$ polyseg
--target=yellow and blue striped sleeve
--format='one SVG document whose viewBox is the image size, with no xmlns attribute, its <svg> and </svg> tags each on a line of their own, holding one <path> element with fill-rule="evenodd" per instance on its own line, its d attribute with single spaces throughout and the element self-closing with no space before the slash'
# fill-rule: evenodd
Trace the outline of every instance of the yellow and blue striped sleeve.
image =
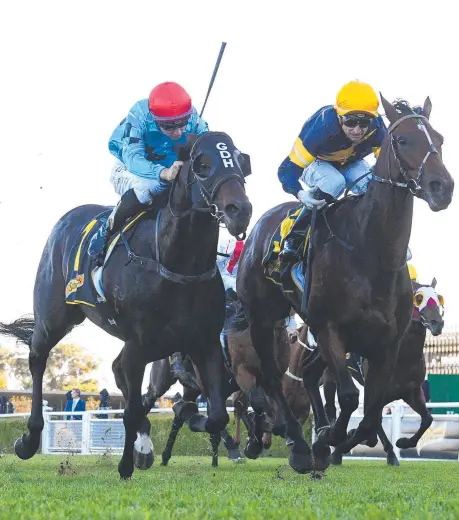
<svg viewBox="0 0 459 520">
<path fill-rule="evenodd" d="M 315 157 L 307 150 L 299 136 L 295 141 L 291 151 L 289 155 L 289 159 L 295 164 L 303 169 L 310 165 L 314 161 Z"/>
</svg>

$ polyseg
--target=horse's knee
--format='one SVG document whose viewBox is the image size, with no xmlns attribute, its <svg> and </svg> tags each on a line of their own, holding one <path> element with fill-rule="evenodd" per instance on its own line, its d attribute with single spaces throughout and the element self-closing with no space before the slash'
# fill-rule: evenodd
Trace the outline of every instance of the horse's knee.
<svg viewBox="0 0 459 520">
<path fill-rule="evenodd" d="M 345 410 L 351 412 L 357 409 L 359 404 L 359 393 L 357 389 L 354 385 L 353 387 L 342 391 L 338 391 L 338 398 L 340 405 L 341 410 Z"/>
</svg>

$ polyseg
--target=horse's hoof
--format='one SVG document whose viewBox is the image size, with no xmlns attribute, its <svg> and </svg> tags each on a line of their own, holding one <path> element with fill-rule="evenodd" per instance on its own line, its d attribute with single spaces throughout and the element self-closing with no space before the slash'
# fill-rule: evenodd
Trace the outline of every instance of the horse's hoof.
<svg viewBox="0 0 459 520">
<path fill-rule="evenodd" d="M 25 439 L 26 435 L 24 434 L 23 436 L 18 438 L 14 444 L 14 452 L 19 458 L 23 460 L 27 460 L 33 457 L 37 451 L 39 446 L 39 442 L 35 449 L 29 444 L 25 444 Z"/>
<path fill-rule="evenodd" d="M 236 462 L 240 462 L 245 461 L 245 460 L 239 449 L 233 449 L 228 451 L 228 459 L 231 461 Z"/>
<path fill-rule="evenodd" d="M 129 480 L 132 476 L 134 470 L 134 466 L 133 464 L 125 463 L 122 458 L 118 465 L 118 470 L 121 480 Z"/>
<path fill-rule="evenodd" d="M 401 449 L 408 449 L 416 446 L 412 446 L 409 438 L 401 438 L 396 441 L 396 446 Z"/>
<path fill-rule="evenodd" d="M 314 443 L 312 448 L 314 459 L 314 469 L 317 471 L 325 471 L 330 464 L 330 457 L 331 451 L 329 446 L 320 444 Z"/>
<path fill-rule="evenodd" d="M 312 453 L 305 440 L 300 441 L 295 441 L 292 447 L 290 454 L 288 458 L 289 464 L 297 473 L 304 474 L 310 472 L 314 469 L 314 462 Z"/>
<path fill-rule="evenodd" d="M 314 465 L 313 458 L 311 453 L 307 454 L 295 453 L 292 450 L 288 458 L 289 465 L 298 473 L 303 474 L 309 473 L 314 469 Z"/>
<path fill-rule="evenodd" d="M 133 453 L 134 463 L 135 467 L 141 470 L 146 470 L 152 467 L 154 462 L 154 458 L 153 445 L 150 437 L 144 434 L 139 434 L 134 444 L 134 449 Z"/>
<path fill-rule="evenodd" d="M 341 451 L 335 449 L 335 451 L 331 454 L 330 463 L 333 465 L 342 465 L 343 461 L 343 455 Z"/>
<path fill-rule="evenodd" d="M 212 462 L 212 467 L 218 467 L 218 459 L 213 459 Z"/>
<path fill-rule="evenodd" d="M 188 424 L 189 428 L 192 432 L 202 432 L 200 433 L 207 432 L 207 426 L 208 418 L 208 417 L 199 414 L 195 414 L 188 420 Z M 209 433 L 217 433 L 215 432 L 208 432 Z"/>
<path fill-rule="evenodd" d="M 393 466 L 395 467 L 399 467 L 400 465 L 398 458 L 394 455 L 390 457 L 387 457 L 387 465 Z"/>
<path fill-rule="evenodd" d="M 378 441 L 377 435 L 376 434 L 369 436 L 369 438 L 363 443 L 360 444 L 364 444 L 367 446 L 371 448 L 373 448 L 377 445 Z"/>
<path fill-rule="evenodd" d="M 259 457 L 263 450 L 263 443 L 259 441 L 256 439 L 248 439 L 247 442 L 246 446 L 244 450 L 244 453 L 246 457 L 252 460 L 256 459 Z"/>
<path fill-rule="evenodd" d="M 174 404 L 172 408 L 175 415 L 185 422 L 189 423 L 188 422 L 194 415 L 198 415 L 198 408 L 196 403 L 187 401 L 180 400 Z"/>
<path fill-rule="evenodd" d="M 161 466 L 167 466 L 170 459 L 165 453 L 162 453 L 162 459 Z"/>
</svg>

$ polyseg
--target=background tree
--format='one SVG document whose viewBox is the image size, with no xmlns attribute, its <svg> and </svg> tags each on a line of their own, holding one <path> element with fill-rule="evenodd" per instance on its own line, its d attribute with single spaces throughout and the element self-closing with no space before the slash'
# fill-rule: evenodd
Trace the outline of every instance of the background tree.
<svg viewBox="0 0 459 520">
<path fill-rule="evenodd" d="M 58 344 L 51 352 L 47 362 L 47 367 L 44 374 L 43 385 L 44 389 L 49 391 L 58 390 L 68 390 L 72 388 L 77 387 L 84 391 L 99 391 L 99 382 L 95 379 L 90 377 L 98 368 L 101 360 L 93 356 L 85 349 L 79 346 L 72 344 Z M 10 362 L 11 370 L 23 390 L 29 390 L 32 386 L 32 380 L 29 369 L 28 362 L 28 348 L 19 348 L 13 354 Z"/>
</svg>

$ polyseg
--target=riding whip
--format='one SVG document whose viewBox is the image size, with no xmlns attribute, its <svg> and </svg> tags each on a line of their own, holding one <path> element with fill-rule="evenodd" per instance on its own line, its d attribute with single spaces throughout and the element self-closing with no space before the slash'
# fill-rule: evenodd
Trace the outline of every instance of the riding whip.
<svg viewBox="0 0 459 520">
<path fill-rule="evenodd" d="M 199 118 L 201 118 L 205 109 L 207 102 L 209 96 L 214 83 L 223 54 L 226 46 L 226 42 L 222 42 L 218 57 L 216 62 L 212 76 L 209 85 L 208 89 L 203 106 L 199 115 Z M 199 121 L 199 120 L 196 126 L 195 131 L 195 133 L 198 127 Z"/>
</svg>

